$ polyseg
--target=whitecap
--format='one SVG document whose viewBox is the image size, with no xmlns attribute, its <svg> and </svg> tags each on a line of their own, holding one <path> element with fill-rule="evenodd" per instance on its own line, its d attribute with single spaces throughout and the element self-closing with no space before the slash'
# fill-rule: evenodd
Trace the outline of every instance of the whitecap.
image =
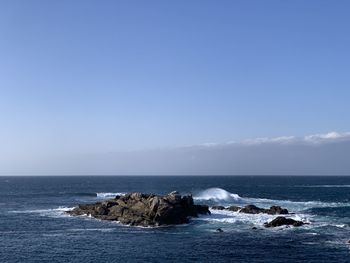
<svg viewBox="0 0 350 263">
<path fill-rule="evenodd" d="M 349 226 L 346 224 L 336 224 L 335 226 L 339 228 L 346 228 Z"/>
<path fill-rule="evenodd" d="M 59 237 L 65 235 L 62 233 L 55 233 L 51 234 L 43 234 L 43 237 Z"/>
<path fill-rule="evenodd" d="M 74 207 L 57 207 L 59 208 L 47 209 L 43 209 L 25 210 L 17 210 L 9 211 L 9 213 L 22 214 L 26 214 L 37 213 L 41 215 L 41 216 L 45 216 L 58 217 L 67 215 L 65 212 L 69 211 L 74 209 Z"/>
<path fill-rule="evenodd" d="M 305 233 L 305 235 L 317 236 L 321 234 L 314 232 L 307 232 L 309 233 Z"/>
<path fill-rule="evenodd" d="M 115 231 L 115 228 L 75 228 L 71 229 L 68 229 L 68 231 L 75 232 L 86 232 L 90 231 L 105 232 L 111 232 Z"/>
<path fill-rule="evenodd" d="M 116 196 L 126 195 L 124 194 L 126 193 L 116 192 L 117 193 L 109 192 L 98 192 L 100 193 L 96 193 L 96 196 L 99 198 L 112 198 L 110 197 L 114 198 Z"/>
<path fill-rule="evenodd" d="M 349 188 L 350 186 L 350 185 L 297 185 L 294 187 L 298 187 L 313 188 Z"/>
</svg>

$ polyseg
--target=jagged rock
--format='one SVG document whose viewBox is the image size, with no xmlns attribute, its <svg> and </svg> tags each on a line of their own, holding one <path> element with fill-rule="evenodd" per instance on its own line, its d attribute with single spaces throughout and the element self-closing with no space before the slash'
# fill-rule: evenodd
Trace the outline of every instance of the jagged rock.
<svg viewBox="0 0 350 263">
<path fill-rule="evenodd" d="M 262 208 L 260 208 L 254 205 L 248 205 L 244 207 L 243 208 L 238 206 L 231 206 L 226 208 L 222 206 L 215 206 L 211 207 L 212 209 L 219 210 L 227 210 L 235 212 L 243 213 L 254 214 L 265 213 L 273 215 L 282 214 L 288 214 L 288 210 L 280 207 L 281 206 L 272 206 L 268 209 Z"/>
<path fill-rule="evenodd" d="M 106 200 L 106 201 L 93 204 L 82 204 L 73 210 L 66 212 L 72 215 L 90 215 L 98 219 L 118 221 L 125 224 L 145 226 L 155 226 L 187 223 L 190 216 L 195 217 L 199 214 L 211 214 L 207 205 L 194 205 L 192 195 L 182 196 L 177 192 L 171 192 L 169 195 L 161 196 L 152 194 L 134 193 L 127 194 L 123 196 L 116 196 L 115 199 Z"/>
<path fill-rule="evenodd" d="M 223 206 L 212 206 L 211 208 L 215 210 L 223 210 L 226 208 Z"/>
<path fill-rule="evenodd" d="M 238 212 L 242 213 L 255 214 L 264 213 L 265 211 L 265 209 L 257 207 L 254 205 L 248 205 L 244 207 Z"/>
<path fill-rule="evenodd" d="M 221 232 L 225 232 L 220 228 L 219 228 L 215 230 L 217 231 L 215 232 L 223 233 Z"/>
<path fill-rule="evenodd" d="M 270 209 L 266 209 L 266 213 L 275 215 L 276 214 L 288 214 L 288 210 L 286 209 L 284 209 L 279 206 L 271 206 Z"/>
<path fill-rule="evenodd" d="M 235 206 L 231 206 L 227 208 L 226 209 L 230 211 L 236 212 L 241 210 L 241 207 Z"/>
<path fill-rule="evenodd" d="M 268 209 L 261 208 L 257 207 L 254 205 L 248 205 L 246 206 L 240 210 L 239 211 L 240 213 L 257 214 L 261 213 L 265 213 L 273 215 L 280 214 L 288 214 L 288 210 L 286 209 L 284 209 L 279 206 L 272 206 Z"/>
<path fill-rule="evenodd" d="M 290 218 L 282 217 L 284 216 L 280 216 L 269 222 L 264 223 L 264 226 L 267 227 L 276 227 L 285 225 L 299 227 L 297 226 L 301 226 L 305 224 L 304 222 L 295 220 Z"/>
</svg>

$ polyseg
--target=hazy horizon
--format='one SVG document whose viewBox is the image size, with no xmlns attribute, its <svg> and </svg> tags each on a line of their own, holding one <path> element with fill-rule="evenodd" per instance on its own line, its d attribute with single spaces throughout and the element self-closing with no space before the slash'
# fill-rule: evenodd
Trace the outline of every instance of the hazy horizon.
<svg viewBox="0 0 350 263">
<path fill-rule="evenodd" d="M 22 170 L 17 168 L 18 164 L 17 160 L 13 161 L 13 166 L 8 166 L 8 174 L 3 172 L 2 175 L 107 175 L 349 175 L 350 165 L 347 158 L 347 154 L 350 150 L 350 133 L 344 133 L 330 132 L 332 133 L 310 135 L 302 137 L 288 136 L 273 138 L 258 138 L 235 142 L 211 143 L 179 147 L 168 147 L 152 149 L 100 153 L 96 154 L 86 153 L 71 155 L 61 155 L 42 157 L 35 160 L 26 158 L 21 163 Z M 2 170 L 6 172 L 6 163 L 0 163 Z"/>
</svg>

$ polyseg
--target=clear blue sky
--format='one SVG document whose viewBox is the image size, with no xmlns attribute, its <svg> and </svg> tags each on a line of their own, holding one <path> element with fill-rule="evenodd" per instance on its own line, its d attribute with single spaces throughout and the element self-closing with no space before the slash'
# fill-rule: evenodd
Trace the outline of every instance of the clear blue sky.
<svg viewBox="0 0 350 263">
<path fill-rule="evenodd" d="M 27 1 L 0 1 L 0 130 L 1 158 L 40 153 L 92 153 L 196 144 L 210 142 L 221 142 L 265 136 L 301 135 L 334 131 L 350 131 L 350 15 L 350 1 L 344 1 L 180 1 Z"/>
</svg>

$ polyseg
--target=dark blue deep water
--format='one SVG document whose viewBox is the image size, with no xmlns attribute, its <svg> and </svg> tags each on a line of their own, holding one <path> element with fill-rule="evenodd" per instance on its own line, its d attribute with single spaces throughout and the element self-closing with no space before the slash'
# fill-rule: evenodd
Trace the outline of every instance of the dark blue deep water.
<svg viewBox="0 0 350 263">
<path fill-rule="evenodd" d="M 0 177 L 0 262 L 235 262 L 350 262 L 350 247 L 347 243 L 350 239 L 350 177 L 224 177 L 220 176 L 204 177 L 112 177 L 96 176 L 94 177 Z M 196 203 L 231 205 L 254 204 L 261 207 L 280 205 L 295 213 L 290 217 L 311 223 L 299 228 L 285 228 L 265 229 L 262 224 L 276 217 L 269 215 L 250 215 L 231 212 L 213 211 L 212 216 L 204 216 L 194 219 L 187 225 L 156 228 L 145 228 L 124 226 L 117 223 L 101 221 L 92 218 L 67 216 L 64 212 L 80 203 L 88 203 L 111 197 L 116 193 L 141 192 L 164 194 L 177 189 L 181 193 L 193 193 Z M 214 232 L 219 227 L 223 229 L 223 233 Z"/>
</svg>

